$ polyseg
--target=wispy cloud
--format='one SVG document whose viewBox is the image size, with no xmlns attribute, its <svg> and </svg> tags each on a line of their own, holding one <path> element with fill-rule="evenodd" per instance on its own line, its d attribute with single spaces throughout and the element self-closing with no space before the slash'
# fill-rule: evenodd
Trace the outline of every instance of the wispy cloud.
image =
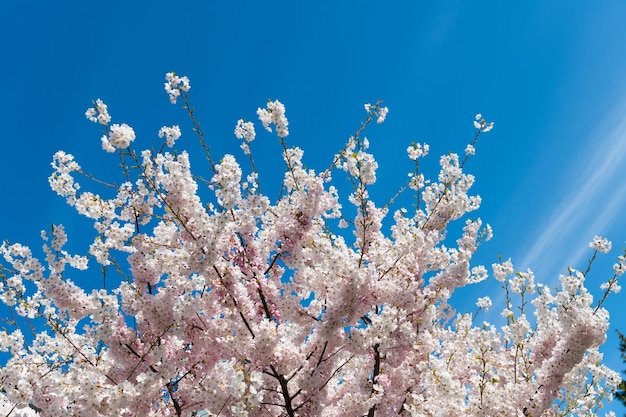
<svg viewBox="0 0 626 417">
<path fill-rule="evenodd" d="M 558 187 L 562 200 L 542 222 L 536 225 L 530 236 L 537 236 L 531 246 L 519 257 L 520 261 L 515 264 L 519 269 L 530 267 L 534 270 L 547 274 L 542 280 L 553 280 L 568 264 L 573 267 L 580 266 L 591 253 L 587 245 L 594 235 L 605 233 L 626 205 L 626 182 L 623 175 L 626 164 L 626 121 L 623 116 L 626 112 L 626 99 L 586 142 L 585 149 L 590 149 L 592 153 L 582 156 L 568 167 L 564 182 Z"/>
<path fill-rule="evenodd" d="M 566 267 L 583 268 L 592 251 L 588 246 L 594 235 L 602 235 L 610 231 L 611 225 L 616 224 L 626 205 L 626 181 L 623 170 L 626 166 L 626 120 L 623 115 L 626 114 L 626 96 L 612 115 L 608 117 L 586 141 L 584 149 L 591 149 L 577 160 L 572 161 L 558 189 L 562 199 L 543 220 L 530 227 L 527 240 L 529 244 L 512 258 L 516 270 L 532 269 L 537 275 L 538 281 L 550 285 L 557 283 L 559 274 L 567 273 Z M 505 295 L 499 292 L 494 299 L 494 311 L 500 311 L 504 304 Z"/>
</svg>

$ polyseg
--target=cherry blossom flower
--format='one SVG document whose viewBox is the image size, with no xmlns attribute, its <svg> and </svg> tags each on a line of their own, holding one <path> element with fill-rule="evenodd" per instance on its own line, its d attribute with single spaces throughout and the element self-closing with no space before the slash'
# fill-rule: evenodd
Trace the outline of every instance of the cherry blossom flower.
<svg viewBox="0 0 626 417">
<path fill-rule="evenodd" d="M 407 152 L 411 160 L 416 160 L 427 155 L 429 151 L 429 145 L 427 144 L 417 144 L 415 143 L 413 144 L 407 148 Z"/>
<path fill-rule="evenodd" d="M 285 107 L 279 100 L 273 101 L 268 101 L 266 109 L 257 108 L 257 114 L 265 129 L 269 132 L 272 132 L 270 124 L 274 124 L 276 128 L 278 137 L 283 139 L 289 134 L 288 127 L 288 121 L 285 115 Z"/>
<path fill-rule="evenodd" d="M 494 122 L 487 123 L 482 117 L 482 114 L 478 113 L 477 115 L 476 113 L 475 119 L 473 123 L 475 128 L 481 131 L 486 133 L 493 129 L 494 125 Z"/>
<path fill-rule="evenodd" d="M 176 140 L 178 140 L 181 136 L 181 131 L 179 125 L 175 125 L 170 127 L 165 126 L 161 127 L 158 134 L 160 138 L 166 137 L 166 143 L 169 148 L 173 147 Z"/>
<path fill-rule="evenodd" d="M 102 99 L 97 99 L 94 103 L 94 107 L 90 108 L 86 111 L 85 116 L 91 121 L 106 126 L 111 120 L 110 116 L 107 109 L 107 105 L 103 103 Z"/>
<path fill-rule="evenodd" d="M 167 81 L 164 85 L 166 91 L 169 97 L 171 103 L 174 104 L 177 102 L 177 98 L 181 96 L 181 92 L 188 92 L 190 89 L 190 82 L 187 76 L 177 76 L 175 72 L 170 72 L 166 74 L 166 81 Z"/>
<path fill-rule="evenodd" d="M 114 152 L 118 149 L 124 149 L 129 147 L 131 143 L 135 138 L 135 133 L 131 126 L 124 124 L 120 125 L 118 124 L 111 125 L 109 135 L 104 135 L 101 139 L 103 151 L 104 150 L 110 153 Z"/>
<path fill-rule="evenodd" d="M 605 254 L 610 252 L 612 246 L 611 242 L 607 240 L 607 239 L 600 236 L 595 236 L 592 242 L 590 242 L 589 247 L 594 249 L 600 252 Z"/>
</svg>

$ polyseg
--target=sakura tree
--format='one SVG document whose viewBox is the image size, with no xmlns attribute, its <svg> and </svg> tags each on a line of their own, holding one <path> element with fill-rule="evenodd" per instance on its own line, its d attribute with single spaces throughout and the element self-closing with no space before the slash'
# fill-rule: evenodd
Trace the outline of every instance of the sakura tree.
<svg viewBox="0 0 626 417">
<path fill-rule="evenodd" d="M 94 237 L 88 255 L 73 255 L 63 248 L 68 239 L 61 224 L 42 234 L 44 257 L 39 260 L 26 245 L 2 243 L 0 298 L 11 314 L 0 334 L 0 349 L 11 354 L 0 373 L 7 415 L 82 416 L 529 416 L 595 415 L 605 399 L 610 399 L 620 381 L 619 374 L 604 366 L 598 348 L 605 340 L 610 317 L 602 305 L 607 294 L 619 291 L 617 280 L 626 267 L 625 257 L 619 256 L 612 278 L 603 285 L 604 297 L 595 302 L 584 283 L 596 253 L 610 251 L 610 243 L 599 236 L 590 244 L 593 251 L 587 271 L 570 270 L 556 290 L 535 282 L 532 271 L 516 272 L 510 260 L 501 260 L 490 267 L 506 298 L 501 327 L 478 319 L 493 305 L 489 296 L 477 299 L 477 312 L 457 313 L 448 302 L 455 289 L 488 279 L 488 268 L 470 263 L 481 242 L 491 237 L 491 228 L 468 214 L 480 208 L 480 197 L 469 193 L 475 177 L 463 171 L 480 137 L 494 127 L 479 115 L 474 119 L 475 136 L 462 155 L 442 155 L 438 176 L 429 181 L 420 170 L 420 161 L 428 155 L 429 145 L 412 143 L 406 151 L 416 167 L 399 194 L 413 193 L 416 206 L 394 209 L 396 200 L 379 204 L 370 197 L 369 187 L 376 182 L 377 165 L 364 132 L 371 122 L 383 123 L 389 110 L 380 103 L 365 106 L 366 119 L 338 153 L 330 156 L 328 169 L 318 172 L 304 168 L 302 150 L 287 143 L 289 125 L 283 103 L 270 101 L 256 112 L 264 129 L 277 132 L 285 165 L 281 196 L 274 201 L 260 192 L 261 175 L 254 166 L 255 124 L 239 119 L 234 132 L 248 161 L 241 165 L 232 154 L 214 160 L 189 100 L 190 84 L 188 78 L 169 73 L 164 86 L 172 104 L 181 99 L 205 152 L 211 178 L 193 175 L 188 152 L 171 150 L 182 135 L 179 126 L 164 126 L 157 132 L 164 142 L 159 150 L 134 150 L 134 128 L 113 122 L 105 103 L 97 99 L 85 115 L 103 128 L 102 148 L 119 156 L 125 181 L 119 185 L 87 174 L 72 155 L 59 151 L 54 156 L 50 185 L 77 213 L 93 221 Z M 100 289 L 87 291 L 71 280 L 74 270 L 91 270 L 104 278 Z M 82 189 L 77 177 L 109 186 L 110 197 Z M 347 200 L 340 199 L 337 186 L 347 175 L 351 189 Z M 463 222 L 460 236 L 450 236 L 447 231 L 452 222 Z"/>
</svg>

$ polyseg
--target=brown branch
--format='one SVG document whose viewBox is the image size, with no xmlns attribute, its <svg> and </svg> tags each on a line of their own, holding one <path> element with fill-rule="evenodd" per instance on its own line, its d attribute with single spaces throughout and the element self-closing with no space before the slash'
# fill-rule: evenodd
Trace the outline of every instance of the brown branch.
<svg viewBox="0 0 626 417">
<path fill-rule="evenodd" d="M 145 361 L 145 355 L 143 356 L 139 355 L 132 347 L 130 344 L 126 343 L 123 345 L 134 355 L 140 359 L 140 363 Z M 153 365 L 149 365 L 149 369 L 155 373 L 159 373 L 158 372 L 154 367 Z M 139 362 L 133 369 L 130 374 L 131 375 L 132 375 L 139 365 Z"/>
<path fill-rule="evenodd" d="M 373 348 L 375 355 L 375 360 L 373 372 L 372 377 L 372 384 L 375 385 L 377 376 L 380 374 L 381 357 L 380 353 L 378 349 L 380 344 L 376 343 Z M 367 417 L 374 417 L 376 409 L 376 405 L 373 405 L 369 410 Z M 372 385 L 372 393 L 373 395 L 376 391 Z"/>
<path fill-rule="evenodd" d="M 278 251 L 271 260 L 270 264 L 264 272 L 263 274 L 265 275 L 269 273 L 269 272 L 272 268 L 280 256 L 281 255 Z"/>
<path fill-rule="evenodd" d="M 176 411 L 176 415 L 178 416 L 182 416 L 182 409 L 178 399 L 174 397 L 174 395 L 173 386 L 175 386 L 175 382 L 174 385 L 171 381 L 166 384 L 166 385 L 170 398 Z"/>
<path fill-rule="evenodd" d="M 295 417 L 295 409 L 293 408 L 292 401 L 300 392 L 300 389 L 294 396 L 290 396 L 289 392 L 288 383 L 287 379 L 283 375 L 279 374 L 274 366 L 270 364 L 270 368 L 272 372 L 270 375 L 277 379 L 280 385 L 281 389 L 280 393 L 283 395 L 284 405 L 280 405 L 286 409 L 287 415 L 291 417 Z"/>
<path fill-rule="evenodd" d="M 185 105 L 184 107 L 187 111 L 193 125 L 193 131 L 197 133 L 200 139 L 201 144 L 205 152 L 207 159 L 211 166 L 211 170 L 214 174 L 216 171 L 215 164 L 212 159 L 210 153 L 210 147 L 206 143 L 204 136 L 204 131 L 201 129 L 200 124 L 196 119 L 194 114 L 195 110 L 194 108 L 190 106 L 188 99 L 188 92 L 180 90 L 181 94 L 181 98 L 183 99 Z"/>
<path fill-rule="evenodd" d="M 250 333 L 253 339 L 255 338 L 255 335 L 250 325 L 247 320 L 244 316 L 242 311 L 240 310 L 239 310 L 237 302 L 234 296 L 234 295 L 229 292 L 229 296 L 230 296 L 232 301 L 239 312 L 239 314 L 243 321 L 246 327 Z M 219 272 L 219 271 L 215 265 L 213 265 L 213 267 L 216 273 L 220 279 L 220 281 L 223 287 L 228 291 L 228 289 L 225 284 L 223 278 L 223 277 Z"/>
<path fill-rule="evenodd" d="M 273 317 L 272 313 L 271 313 L 265 297 L 261 287 L 260 281 L 257 276 L 256 278 L 256 274 L 255 272 L 255 276 L 257 283 L 257 291 L 261 300 L 263 309 L 267 319 L 271 321 Z"/>
</svg>

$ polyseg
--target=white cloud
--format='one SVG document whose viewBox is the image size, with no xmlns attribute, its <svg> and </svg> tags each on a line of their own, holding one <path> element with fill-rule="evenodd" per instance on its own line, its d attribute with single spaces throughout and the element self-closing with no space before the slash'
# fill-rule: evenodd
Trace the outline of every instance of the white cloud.
<svg viewBox="0 0 626 417">
<path fill-rule="evenodd" d="M 558 262 L 569 262 L 573 267 L 590 254 L 587 244 L 594 235 L 605 233 L 609 225 L 615 222 L 621 208 L 626 207 L 626 184 L 624 180 L 623 169 L 626 165 L 626 121 L 613 121 L 615 126 L 610 134 L 603 137 L 602 133 L 598 133 L 589 138 L 586 148 L 592 151 L 591 157 L 587 154 L 571 164 L 565 177 L 566 183 L 562 183 L 558 188 L 558 192 L 562 197 L 561 201 L 541 223 L 537 224 L 531 236 L 539 236 L 526 252 L 518 263 L 521 268 L 532 267 L 551 273 L 566 266 Z M 565 259 L 555 253 L 568 254 Z"/>
<path fill-rule="evenodd" d="M 546 216 L 535 216 L 539 221 L 528 228 L 527 245 L 520 245 L 520 252 L 512 257 L 516 270 L 525 270 L 530 267 L 537 275 L 539 281 L 551 285 L 557 282 L 559 274 L 566 273 L 567 265 L 576 268 L 585 268 L 587 259 L 593 254 L 587 245 L 595 235 L 607 234 L 614 226 L 624 222 L 620 217 L 626 207 L 626 123 L 623 116 L 626 112 L 626 97 L 613 114 L 600 124 L 598 130 L 587 139 L 580 157 L 564 167 L 566 171 L 556 191 L 560 197 L 560 202 Z M 493 303 L 499 305 L 505 301 L 502 294 Z M 619 247 L 619 242 L 614 242 Z"/>
</svg>

